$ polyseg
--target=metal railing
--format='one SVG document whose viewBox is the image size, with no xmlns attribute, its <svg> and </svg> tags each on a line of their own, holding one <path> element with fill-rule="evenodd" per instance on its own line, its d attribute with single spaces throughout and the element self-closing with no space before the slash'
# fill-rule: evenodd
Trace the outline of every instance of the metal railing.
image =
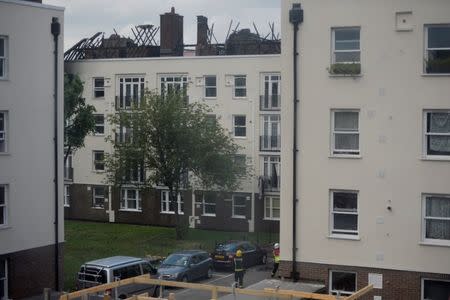
<svg viewBox="0 0 450 300">
<path fill-rule="evenodd" d="M 280 110 L 281 106 L 281 95 L 260 95 L 260 110 L 264 111 L 265 110 Z"/>
<path fill-rule="evenodd" d="M 260 138 L 260 151 L 280 151 L 281 145 L 281 136 L 279 135 L 275 136 L 265 135 L 261 135 Z"/>
<path fill-rule="evenodd" d="M 117 95 L 115 99 L 115 108 L 116 110 L 123 109 L 130 109 L 134 106 L 139 106 L 142 99 L 137 96 L 129 96 Z"/>
</svg>

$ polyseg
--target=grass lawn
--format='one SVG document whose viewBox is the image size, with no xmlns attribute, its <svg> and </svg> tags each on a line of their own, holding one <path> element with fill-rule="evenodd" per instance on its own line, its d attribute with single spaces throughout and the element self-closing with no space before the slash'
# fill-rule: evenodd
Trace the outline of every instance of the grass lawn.
<svg viewBox="0 0 450 300">
<path fill-rule="evenodd" d="M 219 242 L 232 239 L 243 239 L 256 242 L 261 245 L 272 243 L 278 241 L 278 234 L 262 233 L 232 232 L 190 229 L 187 236 L 184 240 L 178 241 L 175 238 L 175 228 L 148 226 L 107 223 L 84 222 L 78 221 L 65 221 L 65 237 L 66 241 L 64 255 L 64 286 L 66 291 L 73 290 L 75 286 L 76 276 L 81 264 L 90 260 L 117 255 L 125 255 L 141 257 L 148 255 L 155 255 L 166 256 L 170 253 L 176 250 L 191 249 L 203 249 L 207 251 L 212 251 L 216 242 Z"/>
</svg>

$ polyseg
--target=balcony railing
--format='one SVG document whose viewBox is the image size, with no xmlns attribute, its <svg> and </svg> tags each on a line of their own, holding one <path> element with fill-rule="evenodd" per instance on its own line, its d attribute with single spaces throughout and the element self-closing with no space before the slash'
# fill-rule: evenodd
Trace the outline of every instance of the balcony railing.
<svg viewBox="0 0 450 300">
<path fill-rule="evenodd" d="M 64 167 L 64 180 L 67 181 L 73 181 L 73 167 Z"/>
<path fill-rule="evenodd" d="M 260 110 L 280 110 L 281 106 L 281 96 L 279 95 L 260 95 Z"/>
<path fill-rule="evenodd" d="M 279 135 L 275 136 L 264 135 L 260 136 L 260 151 L 280 151 L 281 145 L 281 136 Z"/>
<path fill-rule="evenodd" d="M 264 175 L 260 177 L 263 179 L 264 185 L 264 192 L 279 192 L 280 190 L 280 176 L 264 176 Z"/>
<path fill-rule="evenodd" d="M 134 97 L 130 96 L 126 96 L 120 95 L 115 97 L 115 108 L 116 110 L 123 109 L 130 109 L 134 106 L 139 106 L 140 102 L 141 102 L 139 97 L 135 96 Z"/>
</svg>

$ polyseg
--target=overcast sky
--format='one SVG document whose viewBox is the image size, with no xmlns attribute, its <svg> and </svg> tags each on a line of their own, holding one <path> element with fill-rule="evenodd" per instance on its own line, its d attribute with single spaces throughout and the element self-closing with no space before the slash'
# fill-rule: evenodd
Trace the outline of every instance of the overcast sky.
<svg viewBox="0 0 450 300">
<path fill-rule="evenodd" d="M 280 33 L 280 0 L 125 0 L 43 0 L 43 3 L 65 7 L 65 46 L 66 50 L 83 38 L 92 36 L 97 32 L 104 32 L 108 37 L 115 28 L 118 33 L 126 36 L 131 35 L 130 27 L 134 25 L 149 24 L 159 26 L 159 15 L 169 11 L 171 6 L 174 6 L 177 13 L 184 16 L 184 42 L 188 44 L 196 42 L 196 15 L 206 15 L 210 27 L 214 23 L 214 33 L 219 43 L 224 41 L 231 20 L 233 20 L 233 27 L 240 21 L 239 29 L 248 28 L 254 31 L 252 23 L 255 23 L 261 35 L 271 32 L 267 22 L 275 22 L 275 32 Z"/>
</svg>

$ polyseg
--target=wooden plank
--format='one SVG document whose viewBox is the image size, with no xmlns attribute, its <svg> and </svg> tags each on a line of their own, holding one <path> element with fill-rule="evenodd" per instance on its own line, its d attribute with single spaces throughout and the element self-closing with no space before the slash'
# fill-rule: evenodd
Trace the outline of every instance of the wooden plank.
<svg viewBox="0 0 450 300">
<path fill-rule="evenodd" d="M 94 293 L 103 292 L 108 289 L 113 289 L 113 288 L 121 286 L 135 283 L 136 276 L 135 278 L 130 278 L 114 282 L 93 287 L 67 294 L 60 297 L 60 300 L 68 300 L 76 298 L 80 298 L 89 294 Z M 61 297 L 65 296 L 68 298 L 63 298 Z M 148 277 L 148 274 L 144 276 Z"/>
<path fill-rule="evenodd" d="M 174 293 L 170 293 L 168 299 L 166 300 L 175 300 L 176 298 L 175 299 L 175 294 Z"/>
<path fill-rule="evenodd" d="M 371 284 L 359 290 L 350 296 L 344 299 L 349 300 L 353 300 L 357 299 L 371 291 L 373 289 L 373 285 Z"/>
</svg>

